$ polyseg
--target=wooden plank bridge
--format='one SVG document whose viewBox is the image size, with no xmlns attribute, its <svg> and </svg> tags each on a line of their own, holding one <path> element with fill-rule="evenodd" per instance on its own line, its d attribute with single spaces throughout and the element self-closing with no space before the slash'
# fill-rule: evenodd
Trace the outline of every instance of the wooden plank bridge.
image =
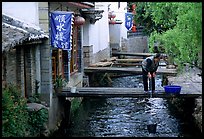
<svg viewBox="0 0 204 139">
<path fill-rule="evenodd" d="M 187 98 L 191 97 L 192 98 L 196 98 L 202 96 L 202 92 L 193 92 L 192 94 L 192 91 L 186 88 L 182 88 L 181 93 L 176 95 L 170 94 L 166 94 L 164 90 L 165 89 L 158 90 L 154 93 L 153 94 L 150 90 L 148 93 L 144 93 L 143 88 L 137 89 L 139 88 L 129 88 L 103 87 L 77 87 L 77 91 L 75 93 L 71 93 L 70 88 L 64 88 L 61 93 L 57 93 L 57 96 L 62 97 L 134 97 L 139 98 L 143 97 L 149 98 L 147 97 L 160 98 L 165 98 L 178 97 Z M 131 74 L 142 75 L 142 68 L 140 67 L 115 67 L 113 61 L 118 62 L 140 62 L 143 60 L 141 59 L 120 59 L 112 58 L 111 60 L 103 62 L 96 63 L 84 68 L 84 73 L 94 73 L 98 72 L 103 73 L 126 73 Z M 161 66 L 157 69 L 157 74 L 162 74 L 174 76 L 178 73 L 176 68 L 169 68 Z M 138 56 L 142 56 L 143 58 L 147 56 L 153 55 L 153 53 L 139 53 L 115 52 L 115 55 L 121 55 Z"/>
<path fill-rule="evenodd" d="M 202 96 L 202 95 L 203 94 L 198 92 L 197 94 L 193 93 L 189 90 L 182 89 L 180 93 L 180 94 L 175 95 L 171 94 L 167 94 L 163 91 L 165 90 L 156 90 L 155 93 L 151 94 L 153 93 L 150 91 L 148 93 L 144 93 L 143 89 L 133 88 L 124 88 L 118 87 L 120 88 L 112 87 L 77 87 L 76 91 L 75 93 L 71 93 L 71 89 L 69 88 L 64 88 L 61 93 L 55 93 L 60 97 L 123 97 L 142 98 L 147 98 L 151 97 L 156 98 L 169 98 L 173 97 L 192 98 L 196 98 Z"/>
<path fill-rule="evenodd" d="M 113 52 L 114 55 L 121 55 L 136 56 L 140 56 L 144 58 L 133 58 L 135 59 L 125 58 L 119 59 L 115 57 L 113 57 L 106 61 L 102 62 L 102 61 L 97 63 L 91 64 L 87 67 L 84 67 L 84 73 L 94 73 L 98 72 L 107 73 L 126 73 L 130 74 L 141 75 L 142 74 L 141 63 L 145 57 L 155 55 L 155 53 L 140 53 L 122 52 Z M 157 74 L 162 74 L 174 76 L 177 74 L 176 68 L 168 68 L 166 64 L 164 59 L 161 59 L 158 70 L 157 69 Z M 161 54 L 164 56 L 166 56 L 166 54 Z"/>
<path fill-rule="evenodd" d="M 157 54 L 155 53 L 142 53 L 128 52 L 123 52 L 120 51 L 116 52 L 112 52 L 112 55 L 115 56 L 125 55 L 126 56 L 135 56 L 146 57 L 151 56 Z M 165 56 L 167 55 L 165 54 L 161 54 Z"/>
<path fill-rule="evenodd" d="M 102 72 L 117 73 L 124 73 L 133 74 L 140 75 L 142 74 L 142 70 L 141 68 L 133 67 L 124 67 L 126 68 L 121 67 L 117 68 L 119 67 L 84 67 L 84 72 L 87 73 Z M 163 74 L 175 76 L 177 73 L 176 69 L 159 68 L 158 68 L 157 73 L 158 74 Z"/>
</svg>

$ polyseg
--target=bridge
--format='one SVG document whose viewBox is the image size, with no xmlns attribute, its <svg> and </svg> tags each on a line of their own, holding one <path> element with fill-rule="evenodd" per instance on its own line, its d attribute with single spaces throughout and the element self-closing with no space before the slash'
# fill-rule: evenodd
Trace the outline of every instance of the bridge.
<svg viewBox="0 0 204 139">
<path fill-rule="evenodd" d="M 169 94 L 165 93 L 165 91 L 161 89 L 162 90 L 156 90 L 153 94 L 150 90 L 148 93 L 144 93 L 143 89 L 137 88 L 126 88 L 118 87 L 120 88 L 112 87 L 77 87 L 76 91 L 75 93 L 71 93 L 71 89 L 69 88 L 64 88 L 61 93 L 56 93 L 57 96 L 62 97 L 122 97 L 141 98 L 150 98 L 148 97 L 157 98 L 170 98 L 174 97 L 181 98 L 196 98 L 202 96 L 202 93 L 198 92 L 196 94 L 189 90 L 181 89 L 181 90 L 180 94 Z"/>
<path fill-rule="evenodd" d="M 126 68 L 118 67 L 120 68 L 116 67 L 85 67 L 84 70 L 85 73 L 103 72 L 116 73 L 126 73 L 131 74 L 142 75 L 142 68 L 132 67 L 124 67 Z M 157 73 L 158 74 L 163 74 L 175 76 L 177 73 L 176 69 L 159 68 L 158 68 Z"/>
<path fill-rule="evenodd" d="M 123 58 L 121 59 L 114 57 L 112 57 L 108 60 L 103 62 L 102 61 L 97 63 L 91 64 L 87 67 L 84 67 L 84 73 L 94 73 L 98 72 L 105 73 L 124 73 L 140 75 L 142 74 L 141 63 L 144 59 L 145 57 L 155 55 L 155 53 L 140 53 L 122 52 L 112 52 L 112 54 L 117 56 L 118 55 L 137 56 L 144 57 L 142 58 L 136 58 L 132 59 L 128 58 L 127 59 Z M 177 74 L 176 68 L 168 68 L 168 66 L 165 62 L 166 60 L 162 58 L 159 64 L 159 67 L 157 71 L 157 74 L 162 74 L 174 76 Z M 166 54 L 162 54 L 163 56 L 167 56 Z"/>
<path fill-rule="evenodd" d="M 121 88 L 113 87 L 77 87 L 77 91 L 75 93 L 71 93 L 70 88 L 64 88 L 61 93 L 57 93 L 57 96 L 62 97 L 125 97 L 146 98 L 150 97 L 157 98 L 170 98 L 175 97 L 180 98 L 178 97 L 185 98 L 196 98 L 202 96 L 202 92 L 193 92 L 187 88 L 182 88 L 180 94 L 169 94 L 165 93 L 164 89 L 156 90 L 153 94 L 150 90 L 148 93 L 144 93 L 143 88 L 125 88 L 119 87 Z M 131 67 L 115 67 L 114 64 L 116 64 L 112 61 L 118 62 L 116 61 L 129 62 L 140 62 L 144 59 L 117 59 L 113 57 L 112 56 L 111 60 L 103 62 L 95 63 L 88 67 L 84 67 L 84 73 L 114 73 L 124 73 L 140 75 L 142 74 L 142 70 L 141 67 L 135 67 L 137 66 Z M 161 66 L 157 69 L 157 74 L 167 75 L 174 76 L 178 73 L 176 68 L 169 68 Z M 121 55 L 136 56 L 140 56 L 144 57 L 152 55 L 155 55 L 152 53 L 139 53 L 119 52 L 115 52 L 114 55 Z"/>
<path fill-rule="evenodd" d="M 135 56 L 146 57 L 151 56 L 157 54 L 155 53 L 141 53 L 129 52 L 125 52 L 120 51 L 116 52 L 112 52 L 112 55 L 115 56 L 125 55 L 126 56 Z M 165 54 L 161 54 L 165 56 L 167 55 Z"/>
</svg>

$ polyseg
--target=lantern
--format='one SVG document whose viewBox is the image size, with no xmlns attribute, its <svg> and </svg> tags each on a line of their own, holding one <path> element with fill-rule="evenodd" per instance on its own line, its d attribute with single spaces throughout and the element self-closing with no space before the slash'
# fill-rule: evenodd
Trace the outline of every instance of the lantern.
<svg viewBox="0 0 204 139">
<path fill-rule="evenodd" d="M 74 19 L 74 24 L 78 26 L 80 26 L 84 24 L 85 23 L 85 19 L 84 18 L 80 16 L 76 16 Z"/>
</svg>

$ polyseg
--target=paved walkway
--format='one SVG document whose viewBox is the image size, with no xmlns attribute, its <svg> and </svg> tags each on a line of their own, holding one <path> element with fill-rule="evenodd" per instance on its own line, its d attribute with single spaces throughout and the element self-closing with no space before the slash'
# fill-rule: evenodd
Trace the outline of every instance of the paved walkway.
<svg viewBox="0 0 204 139">
<path fill-rule="evenodd" d="M 201 93 L 202 95 L 202 80 L 201 76 L 196 75 L 199 74 L 200 74 L 200 70 L 195 68 L 192 69 L 186 68 L 182 74 L 177 74 L 177 76 L 175 77 L 168 77 L 169 84 L 176 85 L 178 85 L 182 86 L 182 89 L 189 90 L 187 89 L 191 90 L 192 93 Z M 196 106 L 195 110 L 193 114 L 193 115 L 195 118 L 197 124 L 201 131 L 202 133 L 202 97 L 199 97 L 199 98 L 195 100 Z"/>
<path fill-rule="evenodd" d="M 200 74 L 200 73 L 199 69 L 198 69 L 192 68 L 194 69 L 186 69 L 185 68 L 184 73 L 180 74 L 178 73 L 176 77 L 173 77 L 169 76 L 168 78 L 169 84 L 174 85 L 178 85 L 182 86 L 182 89 L 189 90 L 191 90 L 193 94 L 194 93 L 198 94 L 198 93 L 202 94 L 202 80 L 201 76 L 200 76 L 196 74 Z"/>
</svg>

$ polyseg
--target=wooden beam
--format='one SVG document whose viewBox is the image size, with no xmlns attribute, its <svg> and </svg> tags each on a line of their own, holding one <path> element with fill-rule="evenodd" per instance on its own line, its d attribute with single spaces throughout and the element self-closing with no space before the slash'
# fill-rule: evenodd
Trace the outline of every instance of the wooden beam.
<svg viewBox="0 0 204 139">
<path fill-rule="evenodd" d="M 135 74 L 140 75 L 142 74 L 142 70 L 141 68 L 133 67 L 125 67 L 127 68 L 119 67 L 120 68 L 116 67 L 84 67 L 84 71 L 85 73 L 98 72 L 103 72 L 118 73 L 124 73 Z M 157 73 L 158 74 L 164 74 L 171 75 L 175 76 L 177 73 L 176 69 L 170 69 L 162 68 L 158 68 Z"/>
<path fill-rule="evenodd" d="M 127 59 L 123 58 L 124 59 L 115 59 L 116 62 L 141 62 L 145 59 L 140 58 L 136 58 L 132 59 L 128 58 Z M 167 62 L 165 60 L 161 59 L 160 58 L 160 62 Z"/>
<path fill-rule="evenodd" d="M 129 63 L 134 62 L 141 62 L 145 59 L 116 59 L 116 62 L 131 62 Z"/>
<path fill-rule="evenodd" d="M 112 55 L 118 56 L 119 55 L 134 56 L 147 56 L 145 57 L 154 55 L 157 53 L 139 53 L 125 52 L 112 52 Z"/>
<path fill-rule="evenodd" d="M 125 52 L 112 52 L 112 55 L 116 56 L 120 55 L 133 56 L 137 56 L 146 57 L 154 55 L 156 55 L 156 53 L 139 53 Z M 168 56 L 166 54 L 160 53 L 164 56 Z"/>
<path fill-rule="evenodd" d="M 68 6 L 79 8 L 82 8 L 80 9 L 85 8 L 91 8 L 95 6 L 91 6 L 78 2 L 66 2 Z"/>
<path fill-rule="evenodd" d="M 104 67 L 109 66 L 113 64 L 113 62 L 100 62 L 92 64 L 88 65 L 91 67 Z"/>
<path fill-rule="evenodd" d="M 78 87 L 76 93 L 72 93 L 70 92 L 70 88 L 64 88 L 62 91 L 62 93 L 57 93 L 56 92 L 57 96 L 66 97 L 126 97 L 145 98 L 151 97 L 156 98 L 170 98 L 174 97 L 187 98 L 191 97 L 194 98 L 202 96 L 202 94 L 193 94 L 189 93 L 189 90 L 181 90 L 181 93 L 176 95 L 172 94 L 167 94 L 163 91 L 165 90 L 156 90 L 156 92 L 152 94 L 150 90 L 148 93 L 143 93 L 145 92 L 141 89 L 135 88 L 126 88 L 104 87 Z"/>
<path fill-rule="evenodd" d="M 141 63 L 114 63 L 114 66 L 122 67 L 135 66 L 141 66 L 143 64 Z M 159 66 L 160 66 L 164 67 L 168 65 L 164 64 L 160 64 Z"/>
<path fill-rule="evenodd" d="M 139 63 L 114 63 L 114 66 L 121 67 L 126 67 L 137 66 L 141 66 L 143 64 Z"/>
</svg>

